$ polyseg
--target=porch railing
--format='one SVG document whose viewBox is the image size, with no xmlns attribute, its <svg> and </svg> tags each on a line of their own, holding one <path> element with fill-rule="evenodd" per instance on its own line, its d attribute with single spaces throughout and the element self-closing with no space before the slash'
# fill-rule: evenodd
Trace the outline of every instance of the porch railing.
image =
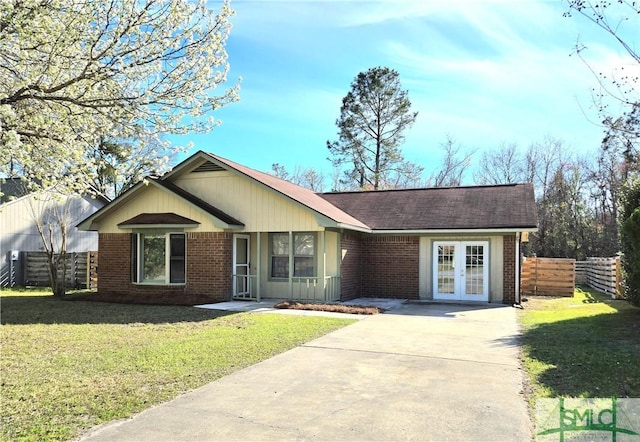
<svg viewBox="0 0 640 442">
<path fill-rule="evenodd" d="M 257 287 L 257 275 L 234 274 L 232 275 L 233 295 L 233 299 L 244 300 L 249 300 L 260 301 L 254 288 Z"/>
<path fill-rule="evenodd" d="M 340 297 L 340 292 L 341 280 L 340 276 L 328 276 L 324 277 L 292 277 L 293 289 L 291 296 L 291 300 L 305 302 L 332 302 L 339 301 Z M 233 274 L 232 281 L 234 290 L 233 299 L 240 300 L 247 300 L 260 301 L 257 295 L 257 275 Z M 285 292 L 282 297 L 287 297 Z"/>
<path fill-rule="evenodd" d="M 310 302 L 329 302 L 338 301 L 340 296 L 340 276 L 328 276 L 324 277 L 296 277 L 292 278 L 293 284 L 292 300 Z"/>
</svg>

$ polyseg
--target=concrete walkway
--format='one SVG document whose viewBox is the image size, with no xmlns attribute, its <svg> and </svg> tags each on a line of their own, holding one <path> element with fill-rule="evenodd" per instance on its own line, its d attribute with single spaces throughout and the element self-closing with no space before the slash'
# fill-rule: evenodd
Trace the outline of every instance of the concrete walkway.
<svg viewBox="0 0 640 442">
<path fill-rule="evenodd" d="M 438 304 L 404 303 L 381 315 L 372 316 L 294 349 L 235 373 L 171 401 L 143 412 L 128 420 L 107 424 L 88 433 L 83 440 L 104 441 L 325 440 L 497 440 L 526 441 L 532 438 L 531 425 L 522 391 L 523 375 L 519 367 L 518 334 L 514 310 L 510 307 L 469 306 Z"/>
</svg>

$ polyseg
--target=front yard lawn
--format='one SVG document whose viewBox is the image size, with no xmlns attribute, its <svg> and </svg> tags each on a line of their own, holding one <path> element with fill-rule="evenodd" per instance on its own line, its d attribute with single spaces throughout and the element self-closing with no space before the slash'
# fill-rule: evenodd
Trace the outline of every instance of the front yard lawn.
<svg viewBox="0 0 640 442">
<path fill-rule="evenodd" d="M 0 359 L 0 440 L 66 440 L 76 436 L 86 429 L 106 421 L 123 418 L 289 349 L 353 322 L 349 319 L 271 314 L 230 313 L 186 307 L 112 304 L 96 302 L 56 300 L 46 292 L 28 292 L 0 291 L 1 324 L 0 329 L 1 354 Z"/>
<path fill-rule="evenodd" d="M 530 400 L 534 402 L 536 398 L 559 397 L 592 397 L 611 398 L 640 397 L 640 309 L 632 306 L 624 300 L 613 300 L 609 297 L 589 289 L 576 289 L 573 298 L 531 298 L 523 304 L 524 310 L 519 311 L 518 317 L 523 329 L 523 358 L 529 381 Z"/>
</svg>

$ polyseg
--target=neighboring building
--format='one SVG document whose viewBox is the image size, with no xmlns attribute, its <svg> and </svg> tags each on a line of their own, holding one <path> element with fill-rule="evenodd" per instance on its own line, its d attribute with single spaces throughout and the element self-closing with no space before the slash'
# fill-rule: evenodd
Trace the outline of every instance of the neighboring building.
<svg viewBox="0 0 640 442">
<path fill-rule="evenodd" d="M 98 244 L 98 235 L 94 232 L 79 231 L 75 226 L 81 220 L 95 212 L 108 202 L 102 198 L 95 198 L 88 196 L 75 196 L 69 197 L 50 190 L 31 193 L 26 192 L 18 180 L 5 179 L 1 189 L 3 195 L 0 207 L 0 286 L 25 286 L 24 264 L 25 252 L 44 251 L 43 242 L 38 232 L 34 221 L 35 217 L 42 220 L 56 216 L 63 216 L 68 227 L 67 246 L 67 252 L 84 252 L 97 250 Z M 54 235 L 53 239 L 57 244 L 60 235 Z"/>
<path fill-rule="evenodd" d="M 535 231 L 537 220 L 532 184 L 336 193 L 320 194 L 214 155 L 200 151 L 184 161 L 163 177 L 142 182 L 79 224 L 79 229 L 99 232 L 100 261 L 98 291 L 105 295 L 137 297 L 140 301 L 164 303 L 204 303 L 239 299 L 282 298 L 327 301 L 372 297 L 512 303 L 517 301 L 519 246 L 522 233 Z"/>
</svg>

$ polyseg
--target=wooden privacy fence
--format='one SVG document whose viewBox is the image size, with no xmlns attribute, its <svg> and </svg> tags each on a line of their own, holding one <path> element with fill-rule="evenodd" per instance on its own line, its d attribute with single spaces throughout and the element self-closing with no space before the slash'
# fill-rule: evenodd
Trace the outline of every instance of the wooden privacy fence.
<svg viewBox="0 0 640 442">
<path fill-rule="evenodd" d="M 67 253 L 66 262 L 66 285 L 70 288 L 89 288 L 93 289 L 97 288 L 97 278 L 98 252 L 92 250 L 91 252 L 73 253 Z M 25 252 L 25 262 L 24 266 L 25 278 L 25 285 L 32 286 L 50 286 L 48 270 L 48 264 L 46 252 Z"/>
<path fill-rule="evenodd" d="M 531 296 L 537 295 L 546 296 L 573 296 L 575 284 L 575 260 L 571 259 L 526 257 L 522 262 L 521 275 L 521 294 Z"/>
<path fill-rule="evenodd" d="M 585 284 L 595 289 L 610 295 L 614 298 L 618 298 L 623 296 L 621 280 L 620 257 L 603 258 L 597 257 L 588 257 L 586 261 L 576 261 L 576 283 L 581 284 Z"/>
</svg>

